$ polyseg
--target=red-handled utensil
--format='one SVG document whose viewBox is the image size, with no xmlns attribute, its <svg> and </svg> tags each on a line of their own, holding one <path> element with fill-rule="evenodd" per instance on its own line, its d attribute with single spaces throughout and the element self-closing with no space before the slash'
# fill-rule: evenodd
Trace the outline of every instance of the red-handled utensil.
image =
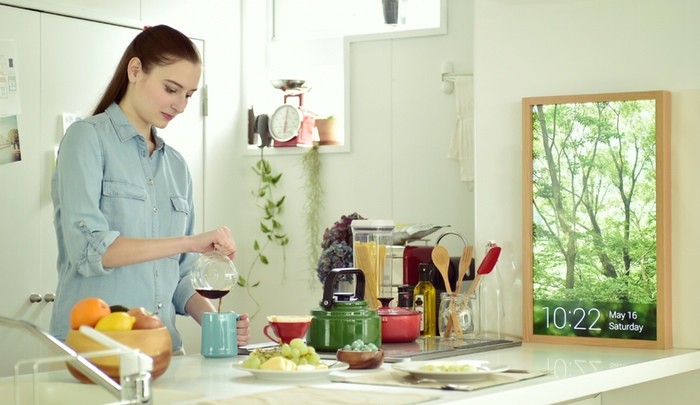
<svg viewBox="0 0 700 405">
<path fill-rule="evenodd" d="M 477 273 L 466 294 L 467 297 L 470 297 L 475 291 L 477 287 L 480 280 L 481 276 L 488 274 L 493 270 L 499 258 L 501 251 L 501 247 L 497 246 L 494 246 L 489 249 L 481 263 L 478 268 Z"/>
</svg>

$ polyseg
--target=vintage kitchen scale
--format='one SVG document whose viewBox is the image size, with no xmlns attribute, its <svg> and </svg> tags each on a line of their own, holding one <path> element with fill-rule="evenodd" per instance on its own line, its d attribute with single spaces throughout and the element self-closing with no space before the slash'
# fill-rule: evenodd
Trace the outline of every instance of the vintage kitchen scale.
<svg viewBox="0 0 700 405">
<path fill-rule="evenodd" d="M 303 102 L 304 94 L 308 92 L 310 88 L 304 86 L 305 80 L 291 80 L 281 79 L 272 81 L 272 85 L 277 89 L 282 90 L 284 94 L 283 98 L 284 104 L 280 105 L 268 118 L 269 132 L 273 142 L 274 147 L 312 146 L 313 144 L 315 121 L 315 114 L 304 107 Z M 287 103 L 289 98 L 297 98 L 298 106 Z"/>
</svg>

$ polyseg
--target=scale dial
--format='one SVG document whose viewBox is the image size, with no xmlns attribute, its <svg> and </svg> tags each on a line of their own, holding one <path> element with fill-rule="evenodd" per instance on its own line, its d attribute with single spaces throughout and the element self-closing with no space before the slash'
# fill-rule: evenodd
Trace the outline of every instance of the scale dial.
<svg viewBox="0 0 700 405">
<path fill-rule="evenodd" d="M 292 105 L 285 104 L 278 107 L 271 115 L 269 121 L 269 127 L 272 138 L 280 142 L 289 141 L 299 133 L 303 119 L 303 115 L 300 109 Z"/>
</svg>

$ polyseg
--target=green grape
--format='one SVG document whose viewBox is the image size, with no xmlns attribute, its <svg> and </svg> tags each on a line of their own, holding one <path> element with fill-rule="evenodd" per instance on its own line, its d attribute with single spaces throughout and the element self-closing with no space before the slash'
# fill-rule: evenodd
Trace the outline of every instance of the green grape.
<svg viewBox="0 0 700 405">
<path fill-rule="evenodd" d="M 285 343 L 280 348 L 280 354 L 285 357 L 288 358 L 289 358 L 291 353 L 291 349 L 289 345 Z"/>
<path fill-rule="evenodd" d="M 316 351 L 314 347 L 305 345 L 307 344 L 301 339 L 294 339 L 288 344 L 282 344 L 281 346 L 267 349 L 257 349 L 248 355 L 250 356 L 242 362 L 243 367 L 254 369 L 259 369 L 261 365 L 271 358 L 279 356 L 289 359 L 299 366 L 306 365 L 311 365 L 317 367 L 326 366 L 321 361 L 320 355 Z"/>
<path fill-rule="evenodd" d="M 298 338 L 294 338 L 296 339 L 292 339 L 289 344 L 292 349 L 299 349 L 307 345 L 305 343 L 302 339 Z"/>
<path fill-rule="evenodd" d="M 254 369 L 259 369 L 261 364 L 259 357 L 255 355 L 252 355 L 242 362 L 243 367 Z"/>
<path fill-rule="evenodd" d="M 250 361 L 249 367 L 255 369 L 259 369 L 261 364 L 262 364 L 259 358 L 257 357 L 252 357 L 249 359 Z"/>
<path fill-rule="evenodd" d="M 308 364 L 316 365 L 320 364 L 320 355 L 314 352 L 308 356 L 309 358 L 308 362 L 310 363 Z"/>
</svg>

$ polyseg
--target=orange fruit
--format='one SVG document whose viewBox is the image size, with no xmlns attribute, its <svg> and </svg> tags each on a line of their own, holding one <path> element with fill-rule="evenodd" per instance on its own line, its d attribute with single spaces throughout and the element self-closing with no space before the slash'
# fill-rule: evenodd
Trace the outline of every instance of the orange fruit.
<svg viewBox="0 0 700 405">
<path fill-rule="evenodd" d="M 77 329 L 83 325 L 94 327 L 101 318 L 111 313 L 110 307 L 106 302 L 99 298 L 92 297 L 80 300 L 73 307 L 70 314 L 70 323 L 72 329 Z"/>
</svg>

